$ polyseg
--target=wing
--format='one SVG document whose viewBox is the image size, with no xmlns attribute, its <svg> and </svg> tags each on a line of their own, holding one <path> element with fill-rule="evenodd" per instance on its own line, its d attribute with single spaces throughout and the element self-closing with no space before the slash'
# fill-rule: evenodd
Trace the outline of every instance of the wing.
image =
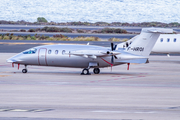
<svg viewBox="0 0 180 120">
<path fill-rule="evenodd" d="M 76 50 L 70 51 L 67 53 L 66 54 L 79 56 L 87 58 L 92 58 L 96 59 L 98 57 L 104 57 L 109 56 L 121 54 L 120 53 L 119 51 L 111 51 L 107 49 L 108 50 L 104 50 L 98 49 L 100 50 L 96 49 L 91 49 L 89 50 Z"/>
</svg>

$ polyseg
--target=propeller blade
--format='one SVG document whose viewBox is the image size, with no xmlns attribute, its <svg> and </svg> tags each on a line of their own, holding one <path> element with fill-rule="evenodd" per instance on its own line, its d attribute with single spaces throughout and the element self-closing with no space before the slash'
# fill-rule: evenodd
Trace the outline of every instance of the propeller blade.
<svg viewBox="0 0 180 120">
<path fill-rule="evenodd" d="M 113 52 L 114 49 L 113 48 L 114 46 L 112 42 L 111 45 L 111 49 Z"/>
<path fill-rule="evenodd" d="M 115 45 L 113 49 L 114 50 L 116 50 L 117 45 Z"/>
<path fill-rule="evenodd" d="M 117 59 L 119 59 L 114 55 L 113 54 L 115 53 L 111 52 L 111 63 L 113 66 L 114 62 L 114 58 Z M 114 46 L 113 41 L 111 44 L 111 51 L 114 51 L 116 49 L 117 45 Z M 109 51 L 106 53 L 109 54 Z"/>
<path fill-rule="evenodd" d="M 114 55 L 115 59 L 118 59 L 117 56 Z"/>
<path fill-rule="evenodd" d="M 114 64 L 114 57 L 112 55 L 111 60 L 111 64 Z"/>
</svg>

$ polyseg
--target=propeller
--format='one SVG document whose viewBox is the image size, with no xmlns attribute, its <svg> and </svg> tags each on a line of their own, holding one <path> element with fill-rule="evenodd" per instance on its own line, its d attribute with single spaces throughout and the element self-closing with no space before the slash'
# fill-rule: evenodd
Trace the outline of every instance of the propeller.
<svg viewBox="0 0 180 120">
<path fill-rule="evenodd" d="M 111 63 L 113 66 L 114 62 L 114 58 L 117 59 L 117 58 L 113 53 L 114 50 L 116 49 L 117 45 L 114 45 L 112 42 L 111 45 L 111 51 L 107 51 L 107 54 L 110 54 L 112 56 L 111 59 Z"/>
</svg>

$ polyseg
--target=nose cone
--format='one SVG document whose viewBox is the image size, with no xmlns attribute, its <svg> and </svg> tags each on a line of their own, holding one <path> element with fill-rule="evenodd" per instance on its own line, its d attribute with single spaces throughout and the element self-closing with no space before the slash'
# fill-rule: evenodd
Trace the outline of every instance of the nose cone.
<svg viewBox="0 0 180 120">
<path fill-rule="evenodd" d="M 6 60 L 8 63 L 17 63 L 23 60 L 20 59 L 21 54 L 18 54 Z"/>
<path fill-rule="evenodd" d="M 12 63 L 18 61 L 11 58 L 10 58 L 6 60 L 8 63 Z"/>
</svg>

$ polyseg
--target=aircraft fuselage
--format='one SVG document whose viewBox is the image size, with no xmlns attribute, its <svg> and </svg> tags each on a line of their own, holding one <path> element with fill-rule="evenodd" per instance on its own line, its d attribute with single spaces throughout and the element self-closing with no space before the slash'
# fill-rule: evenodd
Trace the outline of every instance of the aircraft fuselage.
<svg viewBox="0 0 180 120">
<path fill-rule="evenodd" d="M 152 50 L 152 52 L 157 53 L 180 53 L 180 35 L 178 34 L 161 34 L 158 39 L 155 45 Z"/>
<path fill-rule="evenodd" d="M 48 45 L 32 48 L 35 49 L 35 53 L 29 52 L 31 49 L 22 52 L 12 58 L 11 59 L 19 62 L 15 62 L 13 63 L 28 65 L 34 65 L 47 66 L 66 67 L 83 68 L 87 68 L 89 65 L 89 63 L 94 64 L 92 63 L 99 65 L 95 67 L 106 67 L 111 66 L 110 62 L 111 58 L 110 56 L 106 57 L 99 57 L 95 59 L 90 57 L 86 57 L 74 55 L 68 54 L 72 51 L 76 50 L 76 51 L 84 49 L 95 50 L 100 48 L 102 50 L 98 52 L 105 51 L 108 51 L 109 49 L 105 47 L 94 46 L 84 45 L 77 45 L 72 47 L 71 45 L 62 45 L 58 44 L 60 45 Z M 122 63 L 116 63 L 112 65 L 119 65 Z M 83 50 L 82 53 L 83 55 Z M 97 52 L 99 51 L 95 51 Z M 87 54 L 87 51 L 86 52 Z"/>
</svg>

